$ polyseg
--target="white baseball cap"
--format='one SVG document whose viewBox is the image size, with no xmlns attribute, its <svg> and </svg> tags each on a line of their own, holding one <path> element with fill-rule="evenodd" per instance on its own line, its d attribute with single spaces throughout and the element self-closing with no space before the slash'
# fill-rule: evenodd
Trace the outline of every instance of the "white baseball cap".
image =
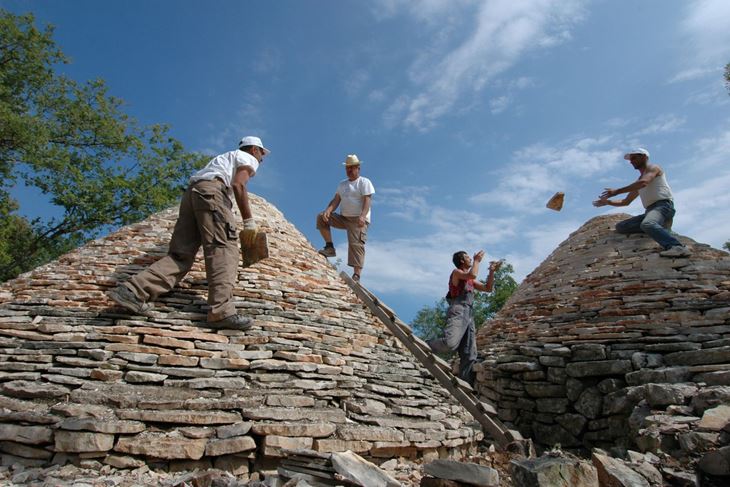
<svg viewBox="0 0 730 487">
<path fill-rule="evenodd" d="M 636 154 L 640 154 L 645 155 L 649 160 L 650 153 L 649 155 L 649 151 L 644 148 L 639 147 L 629 152 L 624 155 L 624 159 L 629 160 L 631 155 Z"/>
<path fill-rule="evenodd" d="M 270 150 L 264 147 L 260 138 L 255 136 L 245 136 L 240 140 L 238 148 L 241 148 L 247 146 L 255 146 L 259 147 L 263 150 L 265 155 L 268 155 L 270 152 Z"/>
</svg>

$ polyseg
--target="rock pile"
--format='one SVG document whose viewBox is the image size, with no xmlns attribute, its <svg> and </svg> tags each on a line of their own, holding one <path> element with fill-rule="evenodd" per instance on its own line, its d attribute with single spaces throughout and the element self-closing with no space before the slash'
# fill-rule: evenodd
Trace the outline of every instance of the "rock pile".
<svg viewBox="0 0 730 487">
<path fill-rule="evenodd" d="M 459 457 L 484 436 L 468 415 L 416 360 L 354 296 L 333 269 L 274 207 L 252 194 L 252 203 L 259 227 L 268 232 L 271 258 L 239 271 L 235 306 L 257 320 L 253 328 L 245 332 L 206 329 L 206 284 L 202 258 L 175 290 L 159 300 L 151 317 L 133 316 L 115 307 L 103 293 L 164 254 L 177 211 L 169 210 L 95 241 L 0 286 L 0 454 L 3 464 L 33 467 L 71 463 L 83 467 L 150 468 L 165 471 L 218 468 L 244 479 L 256 472 L 275 471 L 285 449 L 310 449 L 320 453 L 352 451 L 374 460 L 399 456 L 407 458 Z"/>
<path fill-rule="evenodd" d="M 706 453 L 730 442 L 725 404 L 730 402 L 730 255 L 681 237 L 694 250 L 690 258 L 668 259 L 659 256 L 655 242 L 641 235 L 627 237 L 613 232 L 614 225 L 624 214 L 593 218 L 562 243 L 522 284 L 493 321 L 478 333 L 478 346 L 485 359 L 479 366 L 478 391 L 496 404 L 501 419 L 515 425 L 524 435 L 549 448 L 557 444 L 574 449 L 629 447 L 645 452 L 670 453 L 690 468 Z"/>
</svg>

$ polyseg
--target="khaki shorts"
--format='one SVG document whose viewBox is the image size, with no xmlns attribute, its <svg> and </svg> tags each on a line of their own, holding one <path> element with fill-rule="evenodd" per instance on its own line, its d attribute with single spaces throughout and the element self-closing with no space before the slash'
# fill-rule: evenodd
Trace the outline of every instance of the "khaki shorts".
<svg viewBox="0 0 730 487">
<path fill-rule="evenodd" d="M 325 223 L 323 219 L 322 212 L 317 217 L 317 229 L 333 227 L 339 229 L 343 229 L 347 231 L 348 243 L 348 266 L 362 268 L 364 267 L 365 253 L 365 245 L 367 238 L 367 233 L 368 225 L 361 227 L 359 225 L 359 217 L 349 217 L 343 216 L 337 213 L 332 213 L 329 218 L 329 222 Z"/>
</svg>

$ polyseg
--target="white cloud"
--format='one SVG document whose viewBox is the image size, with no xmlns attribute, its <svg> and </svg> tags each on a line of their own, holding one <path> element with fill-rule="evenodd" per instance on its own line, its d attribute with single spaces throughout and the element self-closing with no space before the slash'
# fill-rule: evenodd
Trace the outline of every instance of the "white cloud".
<svg viewBox="0 0 730 487">
<path fill-rule="evenodd" d="M 709 76 L 720 76 L 720 71 L 730 57 L 730 3 L 726 0 L 695 0 L 686 4 L 686 12 L 680 27 L 680 32 L 684 35 L 685 55 L 681 62 L 682 66 L 677 74 L 669 82 L 679 82 L 693 80 Z"/>
<path fill-rule="evenodd" d="M 730 169 L 723 168 L 720 173 L 711 178 L 699 181 L 674 193 L 677 207 L 677 214 L 674 221 L 674 229 L 701 243 L 707 243 L 717 248 L 722 248 L 723 243 L 730 240 L 730 228 L 724 223 L 730 221 L 730 178 Z"/>
<path fill-rule="evenodd" d="M 610 139 L 606 138 L 597 139 L 585 138 L 561 146 L 549 147 L 541 144 L 530 146 L 515 152 L 512 162 L 506 167 L 494 190 L 472 196 L 469 201 L 476 204 L 497 204 L 520 212 L 533 213 L 543 211 L 543 207 L 548 198 L 557 191 L 566 191 L 567 187 L 581 184 L 579 180 L 590 178 L 606 172 L 617 165 L 621 158 L 622 152 L 609 146 Z"/>
<path fill-rule="evenodd" d="M 395 292 L 426 296 L 429 300 L 438 298 L 443 294 L 444 282 L 452 268 L 451 259 L 453 252 L 463 249 L 472 252 L 487 246 L 487 259 L 498 259 L 493 249 L 515 237 L 516 218 L 491 218 L 483 214 L 470 211 L 451 209 L 429 203 L 428 188 L 418 187 L 384 188 L 379 191 L 378 208 L 382 218 L 404 219 L 418 225 L 422 230 L 421 235 L 412 237 L 387 240 L 370 240 L 367 245 L 367 286 L 377 292 Z M 338 248 L 338 255 L 346 255 L 346 244 L 342 244 L 342 249 Z"/>
<path fill-rule="evenodd" d="M 434 1 L 425 2 L 380 2 L 380 11 L 394 15 L 400 7 L 431 31 L 432 44 L 424 46 L 420 55 L 412 63 L 408 73 L 413 86 L 406 93 L 397 97 L 384 115 L 389 124 L 398 124 L 424 131 L 435 127 L 439 119 L 453 110 L 456 105 L 466 97 L 483 89 L 487 83 L 514 65 L 526 52 L 537 47 L 551 47 L 570 38 L 569 28 L 583 17 L 582 0 L 539 0 L 527 1 L 497 0 L 474 2 Z M 447 20 L 442 23 L 433 21 L 445 19 L 444 12 L 448 13 L 448 18 L 460 16 L 459 28 L 454 28 L 454 23 Z M 474 19 L 470 29 L 467 19 Z"/>
<path fill-rule="evenodd" d="M 501 97 L 494 98 L 490 100 L 490 105 L 491 113 L 498 114 L 502 112 L 507 108 L 511 101 L 511 97 L 507 96 L 499 96 Z"/>
<path fill-rule="evenodd" d="M 647 126 L 639 131 L 636 135 L 644 135 L 666 133 L 676 131 L 685 124 L 686 120 L 671 114 L 660 116 L 649 122 Z"/>
</svg>

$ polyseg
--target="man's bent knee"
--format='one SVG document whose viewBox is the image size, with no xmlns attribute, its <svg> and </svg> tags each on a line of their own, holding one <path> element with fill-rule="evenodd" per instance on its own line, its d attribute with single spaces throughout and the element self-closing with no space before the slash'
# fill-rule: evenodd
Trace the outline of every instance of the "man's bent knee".
<svg viewBox="0 0 730 487">
<path fill-rule="evenodd" d="M 316 228 L 319 229 L 328 228 L 330 227 L 329 223 L 325 222 L 323 215 L 323 213 L 319 213 L 317 216 L 316 221 Z"/>
</svg>

